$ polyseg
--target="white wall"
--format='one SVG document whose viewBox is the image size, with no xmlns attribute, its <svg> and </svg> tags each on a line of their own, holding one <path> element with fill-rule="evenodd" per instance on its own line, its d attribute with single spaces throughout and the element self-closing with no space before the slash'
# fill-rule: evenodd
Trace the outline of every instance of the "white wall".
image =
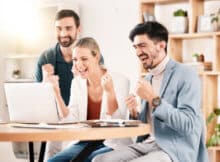
<svg viewBox="0 0 220 162">
<path fill-rule="evenodd" d="M 3 120 L 8 120 L 8 112 L 6 108 L 5 110 L 5 99 L 3 85 L 5 73 L 4 64 L 5 64 L 4 59 L 5 56 L 9 53 L 14 53 L 16 49 L 15 44 L 15 39 L 9 35 L 8 35 L 7 31 L 7 27 L 4 24 L 2 19 L 0 17 L 0 25 L 1 23 L 0 32 L 0 121 Z"/>
<path fill-rule="evenodd" d="M 132 85 L 134 85 L 133 78 L 136 78 L 138 76 L 138 72 L 137 59 L 134 52 L 131 47 L 131 43 L 128 38 L 129 33 L 136 23 L 138 23 L 138 0 L 89 0 L 91 1 L 85 0 L 79 0 L 80 8 L 80 14 L 82 25 L 82 36 L 90 36 L 95 38 L 98 42 L 101 48 L 101 51 L 104 57 L 106 65 L 110 70 L 122 73 L 128 77 L 132 80 Z"/>
</svg>

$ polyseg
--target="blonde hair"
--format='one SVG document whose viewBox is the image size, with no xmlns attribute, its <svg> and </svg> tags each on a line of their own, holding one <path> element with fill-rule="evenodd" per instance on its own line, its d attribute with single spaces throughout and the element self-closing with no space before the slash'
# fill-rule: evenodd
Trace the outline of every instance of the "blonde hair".
<svg viewBox="0 0 220 162">
<path fill-rule="evenodd" d="M 82 38 L 76 41 L 74 44 L 73 48 L 77 47 L 88 48 L 91 52 L 93 56 L 99 55 L 100 58 L 100 49 L 98 44 L 94 38 L 89 37 L 85 37 L 83 38 Z"/>
</svg>

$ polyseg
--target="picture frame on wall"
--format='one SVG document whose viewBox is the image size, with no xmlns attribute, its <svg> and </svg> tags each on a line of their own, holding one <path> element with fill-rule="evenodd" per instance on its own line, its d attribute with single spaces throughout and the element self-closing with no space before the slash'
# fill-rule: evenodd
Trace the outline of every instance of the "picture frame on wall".
<svg viewBox="0 0 220 162">
<path fill-rule="evenodd" d="M 198 19 L 197 32 L 213 32 L 213 30 L 212 17 L 207 15 L 201 15 L 203 16 L 199 16 Z"/>
</svg>

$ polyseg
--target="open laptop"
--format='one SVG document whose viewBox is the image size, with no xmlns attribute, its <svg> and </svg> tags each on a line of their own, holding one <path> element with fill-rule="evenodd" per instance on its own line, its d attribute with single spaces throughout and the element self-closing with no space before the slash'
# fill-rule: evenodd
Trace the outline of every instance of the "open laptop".
<svg viewBox="0 0 220 162">
<path fill-rule="evenodd" d="M 8 106 L 10 120 L 11 122 L 28 123 L 58 123 L 59 119 L 58 111 L 54 95 L 52 84 L 48 83 L 4 83 L 6 98 Z"/>
</svg>

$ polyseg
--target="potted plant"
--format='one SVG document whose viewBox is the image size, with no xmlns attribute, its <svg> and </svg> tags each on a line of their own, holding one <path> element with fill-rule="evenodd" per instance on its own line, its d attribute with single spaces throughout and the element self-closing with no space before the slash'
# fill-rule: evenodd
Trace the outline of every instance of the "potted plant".
<svg viewBox="0 0 220 162">
<path fill-rule="evenodd" d="M 188 17 L 187 11 L 184 11 L 183 9 L 179 9 L 173 12 L 173 17 L 171 23 L 170 32 L 173 33 L 186 33 L 188 30 L 188 20 L 187 15 Z"/>
<path fill-rule="evenodd" d="M 196 62 L 204 62 L 205 60 L 204 55 L 202 54 L 194 53 L 193 55 L 192 53 L 193 60 Z"/>
<path fill-rule="evenodd" d="M 208 140 L 206 146 L 207 144 L 207 147 L 215 146 L 220 145 L 220 124 L 216 124 L 215 129 L 214 135 L 213 133 L 212 135 Z M 207 126 L 208 125 L 219 116 L 220 116 L 220 109 L 216 108 L 208 117 L 206 121 Z"/>
<path fill-rule="evenodd" d="M 20 77 L 20 73 L 21 73 L 19 69 L 14 69 L 16 70 L 13 70 L 12 74 L 13 78 L 18 79 Z"/>
<path fill-rule="evenodd" d="M 187 11 L 181 10 L 183 9 L 179 9 L 175 11 L 174 10 L 173 16 L 177 17 L 178 16 L 188 17 L 187 16 Z"/>
<path fill-rule="evenodd" d="M 198 60 L 199 54 L 197 53 L 193 53 L 192 56 L 194 62 L 197 62 Z"/>
<path fill-rule="evenodd" d="M 220 10 L 219 8 L 218 12 L 214 13 L 211 14 L 212 20 L 211 18 L 211 22 L 213 26 L 213 31 L 219 31 L 220 29 Z"/>
</svg>

